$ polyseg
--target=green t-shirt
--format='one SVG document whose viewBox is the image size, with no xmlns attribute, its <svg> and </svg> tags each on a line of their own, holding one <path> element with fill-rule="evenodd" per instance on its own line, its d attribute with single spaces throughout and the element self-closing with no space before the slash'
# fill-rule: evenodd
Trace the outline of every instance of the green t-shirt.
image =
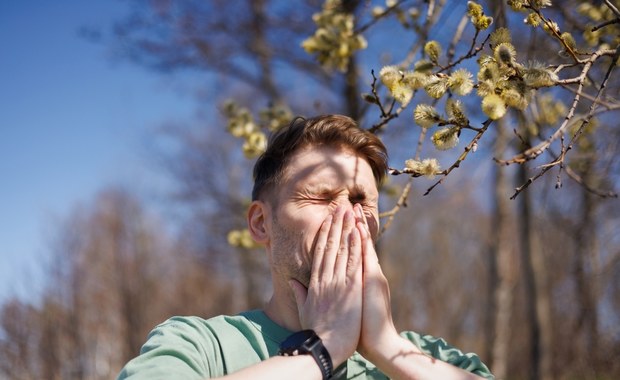
<svg viewBox="0 0 620 380">
<path fill-rule="evenodd" d="M 278 325 L 272 321 L 260 310 L 253 310 L 234 316 L 219 316 L 207 320 L 197 317 L 174 317 L 155 328 L 149 335 L 147 342 L 143 345 L 140 355 L 129 362 L 121 372 L 117 378 L 134 380 L 143 379 L 203 379 L 221 376 L 240 370 L 276 355 L 281 342 L 293 332 Z M 444 340 L 411 332 L 401 334 L 429 355 L 486 378 L 494 379 L 488 369 L 474 353 L 465 354 L 455 348 L 448 345 Z M 356 352 L 346 363 L 347 369 L 341 379 L 386 379 L 387 377 Z"/>
</svg>

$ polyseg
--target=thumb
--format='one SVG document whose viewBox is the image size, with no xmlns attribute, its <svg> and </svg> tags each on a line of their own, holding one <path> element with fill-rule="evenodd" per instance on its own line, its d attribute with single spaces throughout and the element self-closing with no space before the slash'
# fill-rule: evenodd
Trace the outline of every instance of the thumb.
<svg viewBox="0 0 620 380">
<path fill-rule="evenodd" d="M 298 281 L 294 279 L 289 280 L 289 285 L 292 290 L 297 304 L 298 310 L 302 310 L 307 298 L 307 288 L 302 284 Z"/>
</svg>

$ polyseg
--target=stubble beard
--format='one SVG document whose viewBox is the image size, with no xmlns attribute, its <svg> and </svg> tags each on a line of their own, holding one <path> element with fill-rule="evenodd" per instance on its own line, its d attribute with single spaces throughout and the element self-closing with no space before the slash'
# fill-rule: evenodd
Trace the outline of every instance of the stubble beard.
<svg viewBox="0 0 620 380">
<path fill-rule="evenodd" d="M 279 222 L 276 216 L 274 217 L 273 224 L 272 255 L 272 267 L 275 272 L 287 280 L 292 278 L 298 281 L 308 288 L 311 274 L 311 263 L 305 262 L 303 254 L 303 233 L 289 228 Z"/>
</svg>

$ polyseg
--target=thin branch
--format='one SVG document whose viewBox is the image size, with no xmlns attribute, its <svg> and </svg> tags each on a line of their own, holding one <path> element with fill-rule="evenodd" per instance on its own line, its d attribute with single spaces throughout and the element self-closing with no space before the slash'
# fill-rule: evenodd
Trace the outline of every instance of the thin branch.
<svg viewBox="0 0 620 380">
<path fill-rule="evenodd" d="M 484 41 L 477 47 L 475 47 L 475 42 L 478 35 L 478 30 L 477 30 L 470 49 L 467 54 L 464 55 L 454 62 L 449 64 L 446 66 L 441 68 L 440 72 L 446 71 L 460 63 L 465 60 L 473 57 L 477 55 L 484 47 L 486 43 L 490 38 L 490 34 L 488 34 Z"/>
<path fill-rule="evenodd" d="M 598 100 L 598 104 L 603 107 L 608 111 L 620 110 L 620 102 L 612 103 L 600 100 Z M 595 100 L 595 96 L 590 95 L 586 93 L 583 92 L 579 94 L 585 98 L 589 100 L 594 102 Z M 574 93 L 577 94 L 577 91 L 568 86 L 564 85 L 560 86 L 566 90 Z"/>
<path fill-rule="evenodd" d="M 620 23 L 620 18 L 616 18 L 605 22 L 599 25 L 592 27 L 591 31 L 594 32 L 607 26 Z"/>
<path fill-rule="evenodd" d="M 616 17 L 620 18 L 620 12 L 617 7 L 608 0 L 604 0 L 605 3 L 611 10 L 616 16 Z"/>
<path fill-rule="evenodd" d="M 412 176 L 404 187 L 402 192 L 397 202 L 394 207 L 390 210 L 380 214 L 379 217 L 382 218 L 388 217 L 387 221 L 383 225 L 379 234 L 379 237 L 381 237 L 385 231 L 389 228 L 392 223 L 395 216 L 403 207 L 407 207 L 407 199 L 411 189 L 412 185 L 413 178 Z"/>
<path fill-rule="evenodd" d="M 461 163 L 465 160 L 471 150 L 472 151 L 476 147 L 478 142 L 487 129 L 491 124 L 493 120 L 491 119 L 487 119 L 478 133 L 474 137 L 470 142 L 464 149 L 464 151 L 458 158 L 449 168 L 445 170 L 440 173 L 443 177 L 430 187 L 426 191 L 423 195 L 425 196 L 429 194 L 435 187 L 444 181 L 447 176 L 451 173 L 451 171 L 459 167 Z"/>
<path fill-rule="evenodd" d="M 605 192 L 594 188 L 589 185 L 576 173 L 568 166 L 566 166 L 565 169 L 566 174 L 573 180 L 580 185 L 589 192 L 598 196 L 602 198 L 618 198 L 618 194 L 610 190 Z"/>
<path fill-rule="evenodd" d="M 566 51 L 571 55 L 575 62 L 582 62 L 577 56 L 577 54 L 573 48 L 567 44 L 567 43 L 553 26 L 552 21 L 544 16 L 540 10 L 528 5 L 524 5 L 524 8 L 528 8 L 537 14 L 543 21 L 549 30 L 563 46 Z"/>
<path fill-rule="evenodd" d="M 517 163 L 521 164 L 522 163 L 536 158 L 541 154 L 556 140 L 566 131 L 578 105 L 580 100 L 586 77 L 594 62 L 600 57 L 604 55 L 608 55 L 610 51 L 606 49 L 601 49 L 593 54 L 586 62 L 579 77 L 580 79 L 577 91 L 570 108 L 563 122 L 560 126 L 550 137 L 531 148 L 530 148 L 508 160 L 503 160 L 495 159 L 498 163 L 507 165 Z M 598 99 L 600 95 L 600 90 L 597 98 Z"/>
<path fill-rule="evenodd" d="M 382 118 L 387 117 L 387 114 L 382 104 L 376 89 L 377 79 L 374 72 L 374 69 L 370 71 L 373 79 L 371 86 L 371 90 L 374 97 L 375 97 L 376 103 L 379 107 L 381 112 L 381 116 Z"/>
<path fill-rule="evenodd" d="M 379 15 L 375 17 L 370 21 L 357 29 L 353 32 L 356 34 L 360 34 L 364 32 L 383 18 L 387 16 L 400 6 L 403 3 L 407 1 L 408 0 L 401 0 L 392 6 L 387 8 L 384 12 Z"/>
<path fill-rule="evenodd" d="M 532 183 L 546 173 L 550 169 L 555 166 L 563 164 L 567 153 L 571 150 L 576 140 L 580 137 L 584 130 L 586 125 L 588 125 L 592 117 L 596 110 L 598 103 L 598 101 L 604 91 L 605 88 L 618 59 L 620 56 L 620 45 L 619 45 L 610 64 L 602 83 L 598 91 L 594 101 L 591 105 L 588 113 L 571 139 L 567 147 L 562 147 L 561 153 L 551 162 L 542 166 L 541 171 L 536 175 L 530 178 L 521 186 L 516 189 L 515 192 L 510 199 L 516 199 L 514 198 Z"/>
<path fill-rule="evenodd" d="M 549 170 L 554 166 L 549 165 L 551 166 L 545 166 L 534 176 L 529 178 L 524 184 L 520 186 L 515 189 L 515 193 L 509 198 L 513 200 L 524 190 L 536 180 L 541 177 Z M 556 162 L 561 162 L 558 157 L 555 161 Z"/>
<path fill-rule="evenodd" d="M 455 55 L 456 51 L 456 46 L 461 39 L 465 28 L 468 24 L 469 18 L 466 13 L 461 19 L 457 27 L 456 31 L 452 40 L 449 46 L 447 56 L 448 62 L 451 62 Z M 475 42 L 475 37 L 474 40 Z"/>
</svg>

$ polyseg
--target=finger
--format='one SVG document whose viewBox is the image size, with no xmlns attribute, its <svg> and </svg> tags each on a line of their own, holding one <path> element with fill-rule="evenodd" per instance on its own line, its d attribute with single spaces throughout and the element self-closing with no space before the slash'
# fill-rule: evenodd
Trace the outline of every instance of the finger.
<svg viewBox="0 0 620 380">
<path fill-rule="evenodd" d="M 366 228 L 370 236 L 370 229 L 366 215 L 361 205 L 357 204 L 358 208 L 358 213 L 359 211 L 361 221 L 362 221 Z"/>
<path fill-rule="evenodd" d="M 360 233 L 361 239 L 362 255 L 363 265 L 363 269 L 364 273 L 370 273 L 377 269 L 378 263 L 378 258 L 374 247 L 374 243 L 372 240 L 371 235 L 366 225 L 360 222 L 357 223 L 357 228 Z"/>
<path fill-rule="evenodd" d="M 344 213 L 344 208 L 339 206 L 335 211 L 327 238 L 324 255 L 322 259 L 320 274 L 320 280 L 328 282 L 332 280 L 334 271 L 335 264 L 341 240 Z"/>
<path fill-rule="evenodd" d="M 326 218 L 321 226 L 316 238 L 314 246 L 313 255 L 312 269 L 310 281 L 310 284 L 316 284 L 321 274 L 321 269 L 325 252 L 328 236 L 331 228 L 333 217 L 332 213 L 326 217 Z"/>
<path fill-rule="evenodd" d="M 358 228 L 354 228 L 349 235 L 350 242 L 349 245 L 349 253 L 346 271 L 347 275 L 347 279 L 355 283 L 362 280 L 362 273 L 361 269 L 362 265 L 362 243 L 361 234 Z"/>
<path fill-rule="evenodd" d="M 342 232 L 334 269 L 334 276 L 343 280 L 345 279 L 347 271 L 347 266 L 349 261 L 350 251 L 351 235 L 353 230 L 356 229 L 356 223 L 353 211 L 347 209 L 344 214 Z"/>
</svg>

